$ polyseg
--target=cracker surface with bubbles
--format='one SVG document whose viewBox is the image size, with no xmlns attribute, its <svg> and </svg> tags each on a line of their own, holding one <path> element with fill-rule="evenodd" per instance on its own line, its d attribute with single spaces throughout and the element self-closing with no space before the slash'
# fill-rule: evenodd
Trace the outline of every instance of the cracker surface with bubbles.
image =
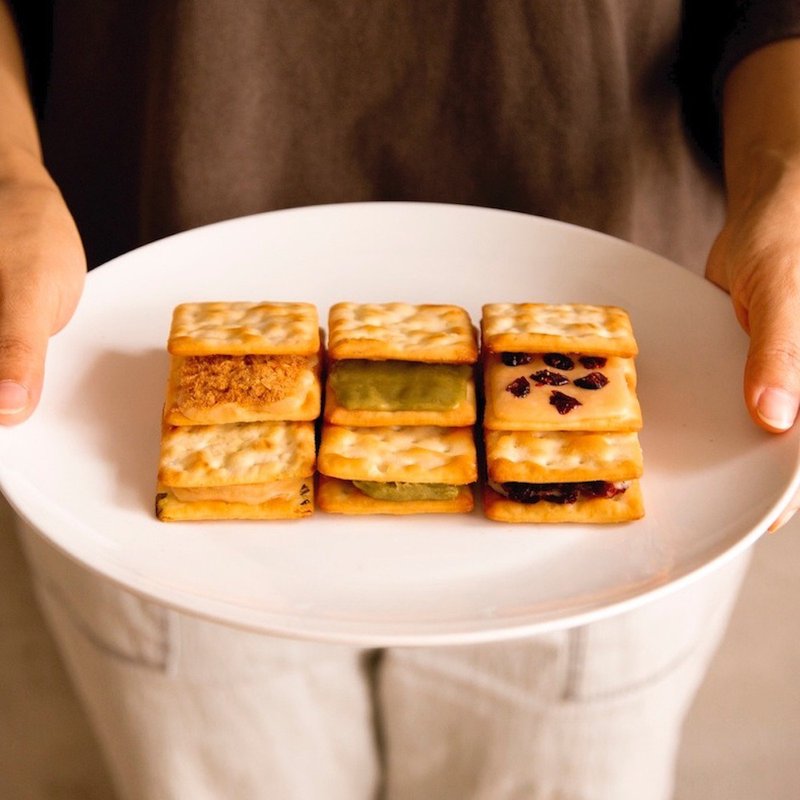
<svg viewBox="0 0 800 800">
<path fill-rule="evenodd" d="M 329 354 L 332 359 L 402 360 L 435 363 L 474 363 L 477 359 L 477 338 L 468 314 L 463 308 L 451 305 L 392 303 L 364 303 L 342 302 L 331 307 L 329 318 Z"/>
<path fill-rule="evenodd" d="M 328 476 L 351 480 L 460 484 L 470 483 L 477 480 L 476 452 L 472 428 L 451 428 L 435 426 L 390 426 L 368 428 L 326 425 L 323 429 L 319 455 L 319 471 Z"/>
<path fill-rule="evenodd" d="M 318 315 L 314 304 L 297 302 L 195 302 L 181 304 L 174 310 L 167 348 L 174 355 L 237 355 L 260 354 L 285 355 L 311 355 L 319 352 L 320 344 Z"/>
<path fill-rule="evenodd" d="M 483 305 L 482 338 L 485 347 L 496 353 L 503 352 L 543 353 L 556 351 L 610 356 L 633 357 L 638 351 L 628 314 L 619 307 L 583 304 L 499 303 Z"/>
<path fill-rule="evenodd" d="M 485 430 L 485 441 L 488 475 L 491 481 L 536 483 L 593 481 L 601 478 L 606 481 L 623 481 L 640 477 L 643 469 L 641 448 L 636 432 L 553 432 L 531 431 L 497 431 Z"/>
</svg>

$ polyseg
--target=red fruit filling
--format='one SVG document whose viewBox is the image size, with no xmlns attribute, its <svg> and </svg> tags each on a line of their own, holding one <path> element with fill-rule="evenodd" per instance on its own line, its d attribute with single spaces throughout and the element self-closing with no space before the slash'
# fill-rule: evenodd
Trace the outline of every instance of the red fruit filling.
<svg viewBox="0 0 800 800">
<path fill-rule="evenodd" d="M 607 361 L 606 357 L 596 356 L 580 356 L 579 359 L 580 363 L 587 369 L 593 370 L 604 367 Z"/>
<path fill-rule="evenodd" d="M 569 383 L 569 379 L 559 373 L 548 370 L 540 370 L 530 376 L 530 378 L 538 385 L 546 385 L 557 386 Z"/>
<path fill-rule="evenodd" d="M 527 396 L 530 392 L 530 385 L 528 381 L 524 376 L 520 376 L 510 383 L 506 388 L 506 390 L 516 397 L 521 398 Z"/>
<path fill-rule="evenodd" d="M 584 376 L 573 381 L 575 385 L 581 388 L 589 390 L 599 390 L 608 384 L 609 380 L 605 375 L 599 372 L 592 372 Z"/>
<path fill-rule="evenodd" d="M 544 363 L 555 369 L 564 370 L 570 370 L 574 368 L 574 362 L 571 358 L 564 354 L 558 353 L 547 353 L 543 355 Z"/>
<path fill-rule="evenodd" d="M 509 366 L 515 366 L 529 364 L 534 360 L 534 355 L 528 353 L 504 352 L 501 355 L 501 360 L 504 365 Z"/>
<path fill-rule="evenodd" d="M 610 499 L 624 493 L 628 487 L 626 482 L 587 481 L 583 482 L 542 483 L 507 482 L 502 484 L 502 489 L 506 496 L 513 501 L 525 504 L 534 504 L 541 501 L 557 504 L 567 504 L 576 502 L 580 499 Z"/>
<path fill-rule="evenodd" d="M 564 415 L 568 413 L 576 407 L 583 404 L 575 398 L 554 389 L 551 393 L 549 403 L 555 407 L 559 414 Z"/>
</svg>

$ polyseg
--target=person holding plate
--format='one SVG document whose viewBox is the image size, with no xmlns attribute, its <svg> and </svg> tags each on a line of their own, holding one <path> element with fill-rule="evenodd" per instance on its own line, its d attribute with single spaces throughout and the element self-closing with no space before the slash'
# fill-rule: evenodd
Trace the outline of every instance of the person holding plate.
<svg viewBox="0 0 800 800">
<path fill-rule="evenodd" d="M 356 200 L 423 200 L 494 206 L 565 220 L 640 244 L 698 271 L 730 292 L 734 311 L 752 340 L 744 372 L 744 399 L 755 424 L 775 434 L 796 425 L 800 387 L 800 41 L 800 11 L 792 0 L 707 4 L 674 0 L 475 3 L 461 2 L 257 2 L 91 3 L 86 0 L 32 4 L 1 2 L 0 18 L 0 423 L 18 425 L 33 413 L 41 393 L 47 339 L 68 321 L 79 301 L 86 269 L 152 239 L 214 221 L 276 208 Z M 270 639 L 181 615 L 114 588 L 56 553 L 30 531 L 23 534 L 43 606 L 103 747 L 121 798 L 368 798 L 382 788 L 385 798 L 567 798 L 578 800 L 662 800 L 670 795 L 680 724 L 722 633 L 746 565 L 746 557 L 669 597 L 594 625 L 500 645 L 365 652 L 345 647 Z M 772 527 L 780 527 L 797 507 L 795 499 Z"/>
</svg>

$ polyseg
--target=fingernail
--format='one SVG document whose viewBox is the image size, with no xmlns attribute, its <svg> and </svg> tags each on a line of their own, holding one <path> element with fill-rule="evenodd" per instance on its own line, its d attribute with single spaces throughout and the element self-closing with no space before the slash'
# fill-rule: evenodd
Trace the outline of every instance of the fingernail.
<svg viewBox="0 0 800 800">
<path fill-rule="evenodd" d="M 23 411 L 28 405 L 30 398 L 28 390 L 22 385 L 16 382 L 9 380 L 0 381 L 0 414 L 10 415 Z"/>
<path fill-rule="evenodd" d="M 762 421 L 774 428 L 784 431 L 793 425 L 798 412 L 798 397 L 782 389 L 769 387 L 764 390 L 757 401 L 757 412 Z"/>
</svg>

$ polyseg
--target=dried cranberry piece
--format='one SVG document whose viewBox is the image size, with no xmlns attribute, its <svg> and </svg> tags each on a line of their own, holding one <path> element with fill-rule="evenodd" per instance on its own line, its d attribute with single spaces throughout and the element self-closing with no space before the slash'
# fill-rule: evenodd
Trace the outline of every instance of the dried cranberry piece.
<svg viewBox="0 0 800 800">
<path fill-rule="evenodd" d="M 601 368 L 605 366 L 607 361 L 606 357 L 596 356 L 580 356 L 579 359 L 580 363 L 587 369 L 591 370 Z"/>
<path fill-rule="evenodd" d="M 557 386 L 569 383 L 569 379 L 559 373 L 548 371 L 550 370 L 540 370 L 530 376 L 530 378 L 538 385 L 546 385 Z"/>
<path fill-rule="evenodd" d="M 508 482 L 501 485 L 509 498 L 514 501 L 525 504 L 533 504 L 538 503 L 541 499 L 541 484 L 535 484 L 516 482 Z"/>
<path fill-rule="evenodd" d="M 513 381 L 506 387 L 506 391 L 510 392 L 514 397 L 521 398 L 527 396 L 530 392 L 530 385 L 528 381 L 524 376 L 520 376 Z"/>
<path fill-rule="evenodd" d="M 543 355 L 544 362 L 549 366 L 561 370 L 572 370 L 574 367 L 574 361 L 569 357 L 564 354 L 558 353 L 547 353 Z"/>
<path fill-rule="evenodd" d="M 501 357 L 502 363 L 507 366 L 515 366 L 528 364 L 532 362 L 534 358 L 533 354 L 513 352 L 502 352 Z"/>
<path fill-rule="evenodd" d="M 576 407 L 583 404 L 575 398 L 554 389 L 551 393 L 549 403 L 555 407 L 559 414 L 564 415 L 568 413 Z"/>
<path fill-rule="evenodd" d="M 608 384 L 609 380 L 605 375 L 599 372 L 592 372 L 584 376 L 573 381 L 575 385 L 581 388 L 589 390 L 599 390 Z"/>
</svg>

